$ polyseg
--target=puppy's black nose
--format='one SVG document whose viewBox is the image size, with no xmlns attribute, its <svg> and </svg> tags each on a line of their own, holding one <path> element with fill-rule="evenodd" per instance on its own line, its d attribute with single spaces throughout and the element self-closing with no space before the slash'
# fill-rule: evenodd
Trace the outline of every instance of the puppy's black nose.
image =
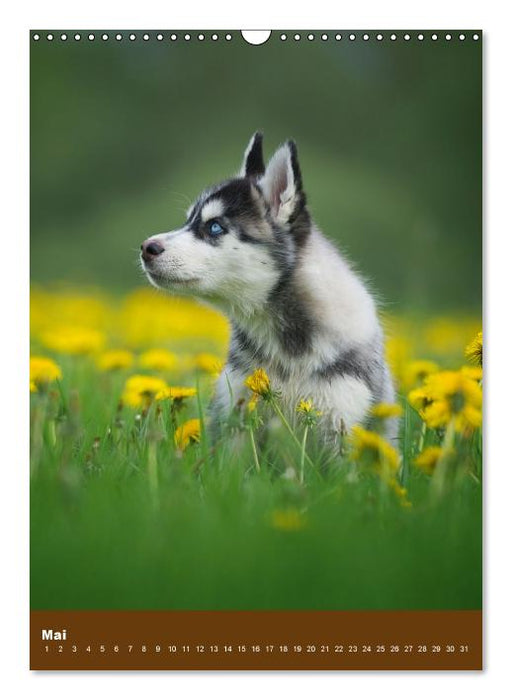
<svg viewBox="0 0 512 700">
<path fill-rule="evenodd" d="M 164 250 L 164 246 L 158 242 L 150 239 L 149 239 L 141 245 L 141 253 L 142 257 L 146 262 L 156 257 L 161 254 Z"/>
</svg>

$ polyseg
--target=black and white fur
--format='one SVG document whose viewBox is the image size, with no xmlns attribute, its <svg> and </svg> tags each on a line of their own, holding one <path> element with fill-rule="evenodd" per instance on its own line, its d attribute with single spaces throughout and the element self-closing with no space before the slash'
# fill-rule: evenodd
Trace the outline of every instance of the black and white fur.
<svg viewBox="0 0 512 700">
<path fill-rule="evenodd" d="M 356 424 L 364 424 L 374 403 L 395 401 L 393 385 L 383 354 L 383 337 L 374 300 L 362 281 L 336 249 L 315 226 L 307 207 L 295 143 L 291 140 L 279 148 L 265 169 L 261 133 L 255 133 L 248 145 L 240 175 L 204 191 L 189 210 L 186 223 L 178 230 L 153 236 L 142 245 L 142 265 L 150 281 L 156 286 L 181 295 L 192 295 L 216 306 L 229 317 L 232 330 L 228 360 L 218 380 L 212 408 L 214 420 L 221 421 L 238 401 L 250 395 L 243 382 L 255 368 L 262 367 L 267 371 L 272 387 L 280 392 L 282 404 L 291 418 L 300 399 L 310 399 L 322 413 L 319 422 L 322 433 L 329 442 Z M 211 235 L 212 222 L 222 225 L 222 235 Z M 395 431 L 395 425 L 389 427 L 392 438 Z"/>
</svg>

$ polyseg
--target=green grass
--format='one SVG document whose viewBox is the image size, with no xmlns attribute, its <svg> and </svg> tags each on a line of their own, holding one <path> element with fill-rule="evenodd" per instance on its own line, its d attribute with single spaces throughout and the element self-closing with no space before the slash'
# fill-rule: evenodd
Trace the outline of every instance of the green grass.
<svg viewBox="0 0 512 700">
<path fill-rule="evenodd" d="M 482 528 L 479 442 L 476 436 L 461 455 L 460 464 L 436 496 L 430 479 L 410 464 L 417 448 L 422 423 L 411 408 L 406 411 L 402 441 L 404 464 L 402 478 L 413 507 L 405 509 L 377 477 L 314 448 L 314 433 L 307 444 L 313 467 L 306 462 L 304 483 L 286 477 L 292 467 L 297 473 L 301 452 L 284 430 L 272 430 L 257 450 L 261 469 L 258 473 L 247 432 L 224 434 L 216 450 L 204 439 L 181 454 L 175 448 L 169 412 L 156 416 L 154 408 L 139 421 L 135 409 L 116 410 L 125 375 L 99 375 L 87 360 L 62 360 L 65 380 L 49 394 L 32 396 L 31 581 L 32 609 L 473 609 L 481 607 Z M 288 530 L 276 525 L 275 514 L 286 512 L 300 518 L 301 528 Z M 196 399 L 188 399 L 180 419 L 199 416 Z M 157 485 L 147 476 L 152 450 L 156 453 Z M 208 402 L 209 378 L 200 380 L 201 404 Z M 426 443 L 440 439 L 428 430 Z"/>
</svg>

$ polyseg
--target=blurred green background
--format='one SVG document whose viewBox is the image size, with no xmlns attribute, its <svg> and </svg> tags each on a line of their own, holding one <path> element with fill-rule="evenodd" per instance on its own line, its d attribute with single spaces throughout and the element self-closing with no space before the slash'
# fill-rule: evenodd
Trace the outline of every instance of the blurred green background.
<svg viewBox="0 0 512 700">
<path fill-rule="evenodd" d="M 100 284 L 121 292 L 144 282 L 137 265 L 139 243 L 149 235 L 181 226 L 187 206 L 204 187 L 237 172 L 248 140 L 255 129 L 263 129 L 267 159 L 280 142 L 291 137 L 297 140 L 306 189 L 314 218 L 327 235 L 336 241 L 368 279 L 391 311 L 479 311 L 481 303 L 481 102 L 481 41 L 416 40 L 378 41 L 335 41 L 332 31 L 327 42 L 302 39 L 281 42 L 277 31 L 264 46 L 249 46 L 236 31 L 231 42 L 198 41 L 196 31 L 188 43 L 183 38 L 143 41 L 141 31 L 132 43 L 125 31 L 123 40 L 88 41 L 83 31 L 81 41 L 31 41 L 31 275 L 34 282 L 70 281 L 76 284 Z"/>
</svg>

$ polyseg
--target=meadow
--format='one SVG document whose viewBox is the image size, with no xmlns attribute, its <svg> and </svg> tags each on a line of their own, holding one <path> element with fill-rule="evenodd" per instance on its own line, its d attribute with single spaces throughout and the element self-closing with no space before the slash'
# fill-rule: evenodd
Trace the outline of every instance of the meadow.
<svg viewBox="0 0 512 700">
<path fill-rule="evenodd" d="M 321 447 L 314 431 L 318 412 L 305 395 L 292 416 L 283 416 L 278 395 L 259 366 L 247 380 L 248 401 L 235 407 L 214 444 L 207 430 L 207 405 L 226 354 L 229 331 L 226 320 L 207 308 L 144 288 L 119 296 L 98 290 L 33 286 L 31 297 L 30 411 L 31 415 L 31 608 L 36 609 L 294 609 L 468 609 L 481 607 L 482 549 L 482 343 L 480 319 L 472 316 L 385 315 L 387 350 L 398 390 L 397 405 L 375 405 L 371 424 L 343 436 L 336 453 Z M 388 416 L 401 417 L 400 444 L 391 446 L 383 436 L 383 423 Z"/>
</svg>

